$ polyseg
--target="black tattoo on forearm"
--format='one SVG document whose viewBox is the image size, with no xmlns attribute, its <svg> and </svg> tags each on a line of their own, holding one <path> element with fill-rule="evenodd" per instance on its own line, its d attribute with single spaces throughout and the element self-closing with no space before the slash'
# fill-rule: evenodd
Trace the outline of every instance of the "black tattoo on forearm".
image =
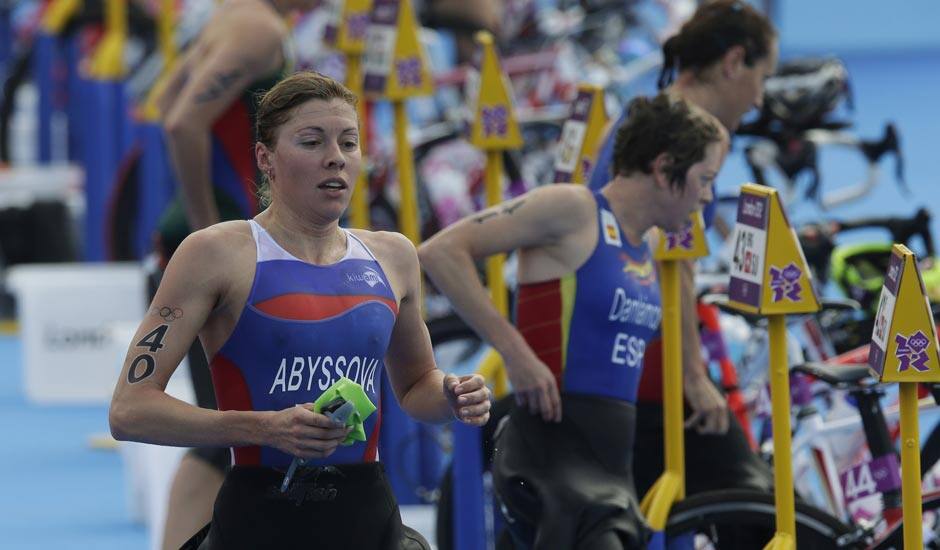
<svg viewBox="0 0 940 550">
<path fill-rule="evenodd" d="M 154 358 L 147 354 L 143 354 L 136 357 L 131 364 L 128 370 L 127 377 L 128 384 L 133 384 L 141 381 L 147 378 L 153 374 L 155 370 L 155 362 Z M 139 367 L 141 362 L 146 364 L 142 372 L 138 374 Z"/>
<path fill-rule="evenodd" d="M 481 214 L 474 219 L 475 222 L 481 224 L 485 221 L 501 214 L 511 215 L 520 207 L 524 204 L 525 200 L 519 200 L 506 205 L 497 211 L 493 211 Z"/>
<path fill-rule="evenodd" d="M 138 347 L 148 348 L 151 353 L 155 353 L 160 349 L 164 347 L 163 340 L 170 325 L 163 324 L 156 328 L 135 344 Z"/>
<path fill-rule="evenodd" d="M 209 85 L 207 89 L 197 95 L 195 99 L 196 103 L 204 103 L 212 101 L 218 98 L 242 75 L 238 69 L 234 69 L 228 73 L 223 72 L 217 73 L 213 82 Z"/>
<path fill-rule="evenodd" d="M 133 384 L 141 381 L 147 378 L 153 374 L 155 370 L 156 364 L 155 358 L 148 354 L 142 354 L 135 357 L 128 370 L 127 377 L 128 383 Z M 164 347 L 163 341 L 169 328 L 168 324 L 162 324 L 147 334 L 139 341 L 134 346 L 147 348 L 150 353 L 155 353 Z M 173 316 L 173 308 L 164 307 L 159 310 L 160 314 L 166 318 L 163 314 L 164 310 L 169 310 L 169 316 Z M 140 369 L 141 363 L 146 363 L 142 370 Z M 182 316 L 181 309 L 178 316 Z"/>
<path fill-rule="evenodd" d="M 481 224 L 488 219 L 497 216 L 500 212 L 490 212 L 488 213 L 481 214 L 473 220 L 477 223 Z"/>
<path fill-rule="evenodd" d="M 165 306 L 160 307 L 155 307 L 154 309 L 156 313 L 169 323 L 183 317 L 183 313 L 182 309 Z"/>
</svg>

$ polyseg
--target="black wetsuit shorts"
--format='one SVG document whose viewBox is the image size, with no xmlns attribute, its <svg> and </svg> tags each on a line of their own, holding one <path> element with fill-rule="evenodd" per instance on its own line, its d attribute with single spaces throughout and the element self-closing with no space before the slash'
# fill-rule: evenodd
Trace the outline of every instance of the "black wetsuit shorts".
<svg viewBox="0 0 940 550">
<path fill-rule="evenodd" d="M 369 463 L 297 469 L 287 492 L 279 491 L 285 473 L 273 468 L 234 466 L 226 477 L 215 503 L 212 522 L 185 545 L 183 549 L 214 550 L 228 550 L 272 548 L 282 549 L 419 550 L 429 550 L 430 546 L 420 534 L 402 524 L 398 506 L 381 463 Z"/>
<path fill-rule="evenodd" d="M 645 548 L 650 531 L 640 513 L 632 478 L 632 460 L 635 411 L 633 404 L 609 398 L 569 394 L 562 394 L 563 420 L 559 423 L 549 423 L 523 409 L 514 408 L 497 432 L 493 466 L 494 486 L 506 514 L 516 547 L 540 550 L 594 548 Z"/>
</svg>

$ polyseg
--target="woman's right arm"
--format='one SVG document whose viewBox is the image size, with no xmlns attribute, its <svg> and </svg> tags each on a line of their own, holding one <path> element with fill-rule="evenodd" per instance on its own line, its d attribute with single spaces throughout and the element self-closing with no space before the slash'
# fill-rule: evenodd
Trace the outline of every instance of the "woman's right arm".
<svg viewBox="0 0 940 550">
<path fill-rule="evenodd" d="M 151 306 L 132 340 L 112 398 L 109 419 L 112 435 L 117 439 L 176 446 L 240 446 L 253 445 L 272 446 L 302 458 L 327 457 L 347 434 L 347 429 L 334 426 L 328 418 L 303 407 L 294 407 L 280 411 L 221 411 L 198 408 L 164 393 L 168 381 L 213 311 L 228 291 L 232 273 L 239 268 L 232 252 L 232 234 L 214 227 L 189 235 L 172 257 Z"/>
<path fill-rule="evenodd" d="M 192 60 L 186 75 L 165 114 L 163 124 L 170 161 L 179 182 L 188 223 L 192 229 L 201 229 L 219 222 L 220 216 L 213 195 L 212 177 L 221 177 L 211 173 L 212 127 L 257 78 L 273 74 L 283 62 L 282 30 L 277 21 L 242 17 L 237 20 L 231 19 L 225 37 L 202 57 Z"/>
<path fill-rule="evenodd" d="M 561 407 L 558 389 L 550 369 L 540 360 L 517 329 L 497 311 L 477 273 L 475 261 L 496 254 L 523 248 L 533 249 L 558 245 L 573 234 L 584 222 L 583 217 L 592 213 L 593 206 L 584 189 L 571 186 L 548 186 L 466 218 L 446 228 L 420 247 L 419 254 L 422 267 L 438 289 L 446 295 L 457 312 L 480 336 L 494 347 L 503 357 L 517 403 L 527 407 L 533 414 L 540 413 L 545 421 L 561 419 Z"/>
</svg>

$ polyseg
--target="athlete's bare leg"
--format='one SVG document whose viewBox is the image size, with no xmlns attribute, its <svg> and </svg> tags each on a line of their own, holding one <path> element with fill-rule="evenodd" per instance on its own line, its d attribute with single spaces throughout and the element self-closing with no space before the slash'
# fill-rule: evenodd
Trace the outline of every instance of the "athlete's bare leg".
<svg viewBox="0 0 940 550">
<path fill-rule="evenodd" d="M 171 487 L 162 544 L 163 550 L 177 550 L 203 527 L 211 521 L 214 501 L 224 478 L 223 474 L 215 467 L 197 456 L 187 453 L 183 458 L 176 473 Z"/>
</svg>

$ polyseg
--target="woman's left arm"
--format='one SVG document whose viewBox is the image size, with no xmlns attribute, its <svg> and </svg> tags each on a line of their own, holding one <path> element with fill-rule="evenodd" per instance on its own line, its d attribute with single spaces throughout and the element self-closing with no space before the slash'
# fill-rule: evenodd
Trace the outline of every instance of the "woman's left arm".
<svg viewBox="0 0 940 550">
<path fill-rule="evenodd" d="M 420 269 L 416 250 L 413 244 L 400 234 L 387 234 L 389 247 L 383 256 L 388 259 L 387 265 L 392 268 L 401 293 L 399 311 L 386 355 L 386 367 L 393 390 L 403 410 L 410 416 L 420 421 L 432 423 L 446 422 L 455 418 L 468 424 L 482 426 L 489 419 L 490 393 L 481 376 L 477 374 L 459 377 L 451 374 L 446 375 L 436 367 L 428 330 L 422 318 Z"/>
</svg>

